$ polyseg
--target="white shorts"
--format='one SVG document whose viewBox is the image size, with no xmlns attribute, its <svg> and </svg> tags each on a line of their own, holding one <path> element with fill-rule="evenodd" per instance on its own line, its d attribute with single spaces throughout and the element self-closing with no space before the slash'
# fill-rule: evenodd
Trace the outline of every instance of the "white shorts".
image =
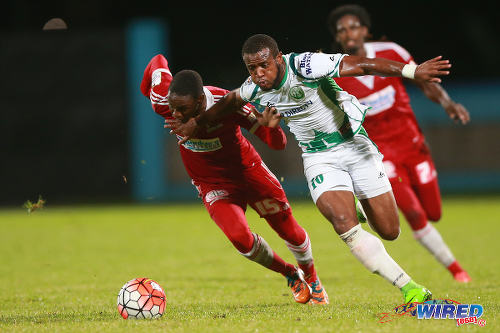
<svg viewBox="0 0 500 333">
<path fill-rule="evenodd" d="M 332 148 L 326 151 L 311 153 L 303 153 L 304 172 L 307 180 L 312 199 L 316 203 L 321 194 L 327 191 L 351 191 L 360 199 L 365 199 L 374 197 L 387 192 L 392 189 L 382 162 L 383 156 L 371 140 L 365 136 L 358 134 L 351 139 Z"/>
</svg>

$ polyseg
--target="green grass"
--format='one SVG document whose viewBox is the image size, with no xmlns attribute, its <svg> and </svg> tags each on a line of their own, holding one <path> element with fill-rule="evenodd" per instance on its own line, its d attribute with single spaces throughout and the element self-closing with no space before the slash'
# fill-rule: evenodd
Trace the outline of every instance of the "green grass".
<svg viewBox="0 0 500 333">
<path fill-rule="evenodd" d="M 377 314 L 388 311 L 403 302 L 400 292 L 380 277 L 370 274 L 356 260 L 311 202 L 291 202 L 296 218 L 309 232 L 320 277 L 330 296 L 331 305 L 324 307 L 311 307 L 294 303 L 283 277 L 247 260 L 239 255 L 208 215 L 201 204 L 187 205 L 163 205 L 80 207 L 48 207 L 28 215 L 22 208 L 0 210 L 0 331 L 122 332 L 127 331 L 154 332 L 390 332 L 498 331 L 500 285 L 498 281 L 500 270 L 499 260 L 500 200 L 497 196 L 481 198 L 451 198 L 443 201 L 443 220 L 436 226 L 474 281 L 466 285 L 459 284 L 414 240 L 405 221 L 401 219 L 402 233 L 398 240 L 384 243 L 389 253 L 413 278 L 433 291 L 435 298 L 451 298 L 460 302 L 483 304 L 486 327 L 471 325 L 457 328 L 454 320 L 418 320 L 414 318 L 402 318 L 386 324 L 378 323 Z M 151 277 L 165 289 L 168 303 L 164 315 L 158 320 L 131 321 L 121 319 L 116 309 L 116 294 L 125 282 L 136 277 Z M 293 257 L 284 244 L 263 220 L 250 210 L 247 214 L 251 228 L 263 236 L 281 257 L 293 263 Z"/>
</svg>

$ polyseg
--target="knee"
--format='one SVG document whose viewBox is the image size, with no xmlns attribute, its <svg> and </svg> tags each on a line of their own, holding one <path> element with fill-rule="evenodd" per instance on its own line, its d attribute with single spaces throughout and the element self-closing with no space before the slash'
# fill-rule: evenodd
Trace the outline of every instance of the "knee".
<svg viewBox="0 0 500 333">
<path fill-rule="evenodd" d="M 440 220 L 442 215 L 442 212 L 440 208 L 439 208 L 427 212 L 428 221 L 429 220 L 433 222 L 436 222 Z"/>
<path fill-rule="evenodd" d="M 331 217 L 327 217 L 327 218 L 330 222 L 338 234 L 341 234 L 346 232 L 358 224 L 358 222 L 357 218 L 355 218 L 349 215 L 341 214 L 337 214 L 339 215 L 332 215 Z"/>
<path fill-rule="evenodd" d="M 351 209 L 348 204 L 350 198 L 348 199 L 337 194 L 333 195 L 333 191 L 329 192 L 323 193 L 317 201 L 316 204 L 321 213 L 332 225 L 337 234 L 341 235 L 348 231 L 358 224 L 358 222 L 355 209 Z"/>
<path fill-rule="evenodd" d="M 381 238 L 388 241 L 396 240 L 399 236 L 401 231 L 399 225 L 398 226 L 386 229 L 386 230 L 381 231 L 378 233 Z"/>
<path fill-rule="evenodd" d="M 428 218 L 424 212 L 420 209 L 413 208 L 415 209 L 411 209 L 404 211 L 404 213 L 405 217 L 411 225 L 417 225 L 428 222 L 427 221 L 427 217 Z"/>
<path fill-rule="evenodd" d="M 268 223 L 278 234 L 281 238 L 292 243 L 296 243 L 301 240 L 303 241 L 305 237 L 305 233 L 304 229 L 300 226 L 291 213 L 289 209 L 272 215 L 266 216 L 266 219 Z"/>
</svg>

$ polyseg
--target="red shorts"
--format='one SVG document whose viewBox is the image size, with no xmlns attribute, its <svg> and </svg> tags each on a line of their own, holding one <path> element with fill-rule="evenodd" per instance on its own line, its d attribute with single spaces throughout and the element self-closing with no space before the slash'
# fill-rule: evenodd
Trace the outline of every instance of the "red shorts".
<svg viewBox="0 0 500 333">
<path fill-rule="evenodd" d="M 287 210 L 290 207 L 285 193 L 280 183 L 276 177 L 267 167 L 263 162 L 244 171 L 243 179 L 227 180 L 227 182 L 213 183 L 194 183 L 206 207 L 211 215 L 212 205 L 219 200 L 224 200 L 239 205 L 245 210 L 248 203 L 262 217 Z"/>
<path fill-rule="evenodd" d="M 383 152 L 384 145 L 381 145 L 381 151 L 385 158 L 383 159 L 385 170 L 391 182 L 397 181 L 411 184 L 413 186 L 424 185 L 437 180 L 437 172 L 429 150 L 426 144 L 423 142 L 419 149 L 408 150 L 403 153 L 397 154 L 391 153 L 390 148 L 386 148 L 386 153 Z"/>
</svg>

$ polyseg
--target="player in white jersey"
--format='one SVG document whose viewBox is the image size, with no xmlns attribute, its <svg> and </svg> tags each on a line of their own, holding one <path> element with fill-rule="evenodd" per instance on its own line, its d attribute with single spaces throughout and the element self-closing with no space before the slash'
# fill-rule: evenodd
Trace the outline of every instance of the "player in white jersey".
<svg viewBox="0 0 500 333">
<path fill-rule="evenodd" d="M 242 57 L 251 76 L 239 89 L 231 92 L 204 113 L 184 123 L 173 120 L 166 125 L 176 133 L 188 140 L 203 125 L 209 123 L 250 102 L 259 110 L 272 109 L 271 114 L 278 112 L 294 134 L 303 151 L 304 170 L 312 197 L 321 213 L 331 222 L 335 230 L 346 243 L 355 257 L 370 271 L 379 274 L 402 291 L 406 302 L 422 302 L 431 298 L 431 293 L 424 287 L 414 282 L 410 277 L 387 253 L 380 239 L 362 229 L 357 220 L 353 193 L 360 198 L 367 217 L 374 229 L 383 239 L 390 240 L 396 239 L 400 233 L 398 210 L 382 162 L 382 157 L 363 129 L 362 124 L 367 108 L 361 105 L 356 98 L 339 88 L 331 77 L 367 75 L 401 76 L 434 82 L 440 82 L 439 76 L 448 74 L 449 62 L 438 57 L 416 66 L 379 58 L 370 59 L 362 57 L 337 54 L 306 53 L 282 55 L 274 39 L 260 33 L 247 39 L 242 48 Z M 277 126 L 277 121 L 260 115 L 259 122 L 264 125 Z"/>
<path fill-rule="evenodd" d="M 438 181 L 438 174 L 429 148 L 415 116 L 403 79 L 399 77 L 382 78 L 371 76 L 334 78 L 337 84 L 357 97 L 360 102 L 371 107 L 367 114 L 363 126 L 384 156 L 384 163 L 398 207 L 411 228 L 414 238 L 435 257 L 437 261 L 447 269 L 457 282 L 468 282 L 472 279 L 461 266 L 439 231 L 431 222 L 438 222 L 442 216 L 441 197 Z M 400 45 L 389 41 L 367 41 L 372 38 L 370 33 L 371 19 L 366 9 L 356 4 L 348 4 L 337 7 L 331 11 L 328 20 L 328 26 L 334 41 L 332 48 L 353 55 L 385 58 L 410 64 L 414 62 L 410 53 Z M 466 108 L 452 99 L 439 83 L 411 81 L 418 86 L 429 100 L 439 104 L 450 118 L 465 125 L 470 121 L 470 115 Z"/>
</svg>

